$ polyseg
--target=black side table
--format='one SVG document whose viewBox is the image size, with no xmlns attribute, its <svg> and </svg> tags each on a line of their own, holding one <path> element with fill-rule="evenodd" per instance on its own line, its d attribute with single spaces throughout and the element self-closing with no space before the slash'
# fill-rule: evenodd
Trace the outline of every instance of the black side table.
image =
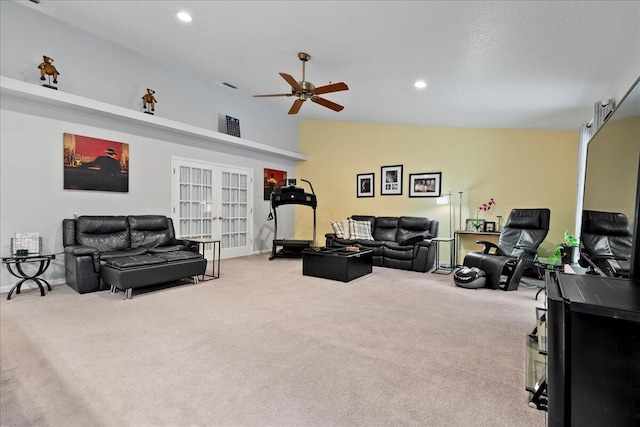
<svg viewBox="0 0 640 427">
<path fill-rule="evenodd" d="M 22 284 L 27 281 L 30 280 L 36 283 L 40 289 L 41 296 L 45 296 L 45 292 L 42 281 L 46 285 L 49 291 L 51 291 L 51 286 L 47 281 L 39 277 L 47 270 L 50 264 L 51 260 L 55 259 L 55 254 L 29 254 L 31 255 L 19 256 L 15 255 L 10 257 L 2 257 L 2 263 L 6 264 L 7 268 L 11 275 L 20 279 L 21 279 L 17 284 L 13 286 L 8 295 L 6 300 L 10 300 L 15 289 L 16 294 L 20 294 Z M 35 274 L 31 274 L 25 273 L 22 267 L 22 263 L 39 263 L 40 263 L 38 270 Z M 13 265 L 17 271 L 17 275 L 12 267 Z"/>
<path fill-rule="evenodd" d="M 208 238 L 185 238 L 185 240 L 196 243 L 198 246 L 198 251 L 205 257 L 205 244 L 212 244 L 213 256 L 211 262 L 212 270 L 212 274 L 210 275 L 205 272 L 202 276 L 202 281 L 205 281 L 205 276 L 214 279 L 220 278 L 220 269 L 221 247 L 221 241 L 213 238 Z M 199 250 L 201 246 L 202 250 Z M 217 263 L 217 269 L 215 268 Z"/>
</svg>

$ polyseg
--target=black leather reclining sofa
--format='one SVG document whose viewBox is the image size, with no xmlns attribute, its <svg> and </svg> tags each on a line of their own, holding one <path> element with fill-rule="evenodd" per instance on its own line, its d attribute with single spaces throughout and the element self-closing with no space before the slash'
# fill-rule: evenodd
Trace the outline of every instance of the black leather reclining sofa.
<svg viewBox="0 0 640 427">
<path fill-rule="evenodd" d="M 360 215 L 352 215 L 352 219 L 358 221 L 368 221 L 371 226 L 371 234 L 374 240 L 365 240 L 359 239 L 355 240 L 338 238 L 335 233 L 329 233 L 325 235 L 327 247 L 335 247 L 356 246 L 373 250 L 372 257 L 373 266 L 381 266 L 414 271 L 426 272 L 433 268 L 435 257 L 435 244 L 431 243 L 431 238 L 437 237 L 439 222 L 425 217 L 412 217 L 408 216 L 392 217 L 380 217 Z"/>
<path fill-rule="evenodd" d="M 65 267 L 66 283 L 80 294 L 110 289 L 113 293 L 119 290 L 125 291 L 125 299 L 131 298 L 132 289 L 192 277 L 197 283 L 197 276 L 204 274 L 207 262 L 202 255 L 197 252 L 197 244 L 175 238 L 173 223 L 170 217 L 156 215 L 143 215 L 139 216 L 81 216 L 76 219 L 63 219 L 63 241 L 65 256 Z"/>
</svg>

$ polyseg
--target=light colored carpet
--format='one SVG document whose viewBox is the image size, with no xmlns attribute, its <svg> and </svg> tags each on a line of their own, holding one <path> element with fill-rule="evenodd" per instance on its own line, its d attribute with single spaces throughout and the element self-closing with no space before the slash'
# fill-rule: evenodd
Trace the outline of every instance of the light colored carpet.
<svg viewBox="0 0 640 427">
<path fill-rule="evenodd" d="M 42 298 L 36 290 L 28 290 L 6 302 L 6 293 L 0 303 L 0 423 L 4 426 L 512 426 L 544 426 L 546 414 L 527 406 L 529 394 L 524 390 L 525 337 L 535 324 L 536 290 L 522 288 L 517 292 L 455 288 L 452 277 L 375 267 L 372 274 L 347 283 L 301 276 L 301 259 L 269 259 L 265 254 L 222 261 L 221 279 L 146 292 L 135 292 L 132 300 L 123 301 L 123 293 L 102 292 L 80 295 L 65 285 L 56 286 Z"/>
</svg>

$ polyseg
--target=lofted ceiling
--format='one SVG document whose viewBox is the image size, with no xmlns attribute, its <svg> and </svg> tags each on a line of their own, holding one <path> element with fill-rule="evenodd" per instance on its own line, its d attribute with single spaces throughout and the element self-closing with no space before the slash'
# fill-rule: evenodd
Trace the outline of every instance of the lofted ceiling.
<svg viewBox="0 0 640 427">
<path fill-rule="evenodd" d="M 289 92 L 290 86 L 277 74 L 281 71 L 301 80 L 301 64 L 296 53 L 303 51 L 313 56 L 306 66 L 306 78 L 317 86 L 344 81 L 350 90 L 322 96 L 345 107 L 340 113 L 306 101 L 297 117 L 304 119 L 406 124 L 439 126 L 574 130 L 591 119 L 593 103 L 602 98 L 628 58 L 640 58 L 640 1 L 236 1 L 78 1 L 42 0 L 39 4 L 23 1 L 27 6 L 214 84 L 232 83 L 240 96 Z M 251 98 L 286 115 L 294 98 Z M 188 11 L 194 18 L 189 24 L 177 20 L 177 11 Z M 416 80 L 426 80 L 427 89 L 417 90 L 413 85 Z"/>
</svg>

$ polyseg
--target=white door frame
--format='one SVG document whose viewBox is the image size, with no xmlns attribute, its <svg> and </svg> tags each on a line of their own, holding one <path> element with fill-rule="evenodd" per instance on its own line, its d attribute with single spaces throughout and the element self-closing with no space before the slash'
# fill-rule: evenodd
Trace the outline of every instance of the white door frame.
<svg viewBox="0 0 640 427">
<path fill-rule="evenodd" d="M 180 231 L 180 213 L 179 172 L 176 168 L 178 163 L 184 163 L 199 167 L 213 170 L 213 204 L 211 213 L 213 221 L 211 233 L 213 238 L 221 240 L 223 212 L 222 205 L 222 176 L 223 172 L 246 175 L 248 180 L 247 187 L 247 191 L 246 234 L 247 238 L 246 245 L 240 248 L 226 248 L 221 244 L 221 258 L 229 258 L 253 254 L 254 250 L 253 219 L 253 207 L 254 203 L 253 188 L 253 183 L 254 169 L 223 164 L 182 157 L 171 156 L 171 216 L 174 222 L 176 229 L 176 236 L 181 238 Z"/>
</svg>

